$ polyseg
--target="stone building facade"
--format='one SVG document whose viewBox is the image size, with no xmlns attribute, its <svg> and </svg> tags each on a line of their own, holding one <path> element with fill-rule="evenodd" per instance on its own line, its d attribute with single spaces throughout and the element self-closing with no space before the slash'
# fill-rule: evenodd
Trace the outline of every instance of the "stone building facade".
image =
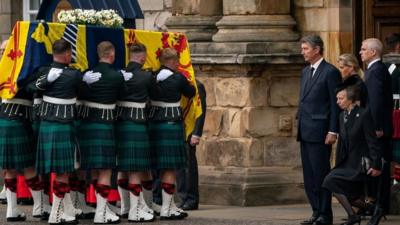
<svg viewBox="0 0 400 225">
<path fill-rule="evenodd" d="M 300 53 L 299 38 L 303 35 L 314 33 L 321 35 L 325 43 L 325 59 L 333 63 L 341 53 L 356 52 L 354 35 L 355 0 L 344 1 L 340 0 L 139 0 L 144 16 L 144 20 L 137 20 L 137 29 L 164 31 L 177 31 L 186 33 L 190 42 L 191 55 L 196 75 L 205 85 L 207 93 L 207 115 L 204 136 L 197 150 L 197 155 L 199 160 L 201 203 L 210 204 L 238 205 L 243 206 L 305 202 L 305 197 L 302 181 L 302 173 L 299 150 L 299 145 L 296 141 L 297 125 L 295 117 L 298 103 L 300 72 L 305 65 Z M 0 7 L 0 22 L 7 25 L 0 27 L 2 37 L 10 31 L 13 23 L 21 17 L 21 0 L 2 0 Z"/>
</svg>

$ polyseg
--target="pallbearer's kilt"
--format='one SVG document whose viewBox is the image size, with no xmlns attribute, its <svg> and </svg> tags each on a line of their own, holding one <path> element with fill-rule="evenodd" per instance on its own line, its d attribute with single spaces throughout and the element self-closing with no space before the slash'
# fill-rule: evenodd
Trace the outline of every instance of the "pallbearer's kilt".
<svg viewBox="0 0 400 225">
<path fill-rule="evenodd" d="M 81 156 L 81 169 L 108 169 L 115 168 L 116 164 L 116 147 L 114 135 L 114 127 L 113 123 L 105 123 L 82 121 L 79 127 L 78 133 Z"/>
<path fill-rule="evenodd" d="M 14 169 L 21 170 L 25 168 L 31 167 L 35 165 L 35 149 L 33 143 L 33 136 L 30 122 L 16 120 L 0 119 L 0 167 L 4 169 Z"/>
<path fill-rule="evenodd" d="M 145 171 L 151 169 L 151 159 L 149 139 L 148 133 L 147 124 L 143 123 L 139 123 L 132 121 L 120 121 L 116 123 L 116 131 L 117 153 L 117 164 L 118 170 L 123 171 Z"/>
<path fill-rule="evenodd" d="M 150 144 L 152 149 L 154 164 L 154 168 L 159 169 L 179 169 L 187 167 L 187 156 L 185 146 L 185 136 L 182 121 L 176 122 L 151 122 L 149 126 L 149 130 Z"/>
<path fill-rule="evenodd" d="M 78 148 L 77 143 L 75 127 L 73 122 L 68 123 L 64 123 L 45 121 L 41 121 L 40 123 L 38 139 L 37 140 L 37 156 L 36 169 L 37 173 L 42 174 L 46 174 L 52 172 L 59 174 L 73 172 L 75 163 L 75 152 Z"/>
</svg>

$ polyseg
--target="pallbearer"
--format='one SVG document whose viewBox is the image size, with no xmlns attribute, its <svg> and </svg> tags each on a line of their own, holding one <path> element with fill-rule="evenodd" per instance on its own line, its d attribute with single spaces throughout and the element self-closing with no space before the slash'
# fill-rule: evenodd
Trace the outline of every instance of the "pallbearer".
<svg viewBox="0 0 400 225">
<path fill-rule="evenodd" d="M 75 105 L 79 85 L 82 79 L 82 74 L 78 71 L 68 67 L 72 58 L 72 52 L 71 45 L 63 39 L 53 42 L 53 62 L 48 72 L 39 78 L 36 82 L 36 88 L 43 92 L 43 101 L 39 109 L 39 114 L 41 119 L 37 143 L 37 156 L 36 169 L 38 173 L 43 174 L 55 173 L 56 177 L 53 183 L 53 204 L 48 222 L 51 224 L 72 224 L 76 223 L 76 216 L 80 215 L 82 211 L 74 208 L 70 196 L 70 187 L 68 182 L 69 174 L 75 170 L 74 165 L 77 146 L 76 135 L 74 124 L 74 120 L 76 115 Z"/>
<path fill-rule="evenodd" d="M 176 206 L 173 198 L 175 191 L 176 169 L 184 168 L 187 164 L 185 145 L 185 137 L 183 125 L 183 113 L 180 103 L 182 94 L 189 98 L 194 97 L 196 90 L 189 82 L 186 77 L 178 72 L 179 58 L 175 49 L 167 48 L 162 51 L 160 57 L 161 67 L 156 77 L 157 81 L 156 87 L 152 89 L 150 97 L 152 105 L 149 114 L 150 124 L 149 128 L 151 147 L 155 154 L 155 168 L 161 171 L 162 205 L 160 213 L 161 219 L 181 219 L 188 215 Z"/>
<path fill-rule="evenodd" d="M 17 82 L 18 91 L 13 99 L 3 99 L 0 108 L 0 166 L 4 171 L 4 181 L 6 190 L 7 208 L 7 213 L 6 215 L 7 221 L 21 221 L 26 219 L 25 215 L 17 207 L 17 198 L 16 194 L 17 188 L 17 171 L 23 171 L 27 185 L 29 186 L 34 202 L 32 214 L 36 218 L 48 218 L 50 210 L 50 206 L 48 200 L 48 196 L 44 192 L 44 184 L 39 178 L 34 170 L 35 160 L 35 149 L 33 133 L 31 125 L 32 101 L 32 96 L 28 89 L 30 81 L 28 78 Z M 3 43 L 1 48 L 5 48 L 5 43 Z"/>
<path fill-rule="evenodd" d="M 84 101 L 84 108 L 81 115 L 82 119 L 79 130 L 79 140 L 81 152 L 81 169 L 89 169 L 98 174 L 98 179 L 96 187 L 97 208 L 95 213 L 94 222 L 103 224 L 119 222 L 120 218 L 115 213 L 110 210 L 107 200 L 111 188 L 110 183 L 112 170 L 116 165 L 116 150 L 114 132 L 114 122 L 116 117 L 115 110 L 118 95 L 125 90 L 123 75 L 112 68 L 112 64 L 115 59 L 115 48 L 111 42 L 103 41 L 97 47 L 97 51 L 99 58 L 99 64 L 91 71 L 86 72 L 83 78 L 89 89 L 86 96 L 83 96 Z"/>
<path fill-rule="evenodd" d="M 121 199 L 121 206 L 122 214 L 129 209 L 129 221 L 150 221 L 154 220 L 153 212 L 146 204 L 144 200 L 141 182 L 142 173 L 150 173 L 151 164 L 149 140 L 147 126 L 146 104 L 151 87 L 153 86 L 154 80 L 151 72 L 144 71 L 142 67 L 146 59 L 146 49 L 144 45 L 140 44 L 134 44 L 129 49 L 129 53 L 130 61 L 126 69 L 122 71 L 128 90 L 124 95 L 120 97 L 117 103 L 117 108 L 118 120 L 116 128 L 117 145 L 118 153 L 118 170 L 129 175 L 129 184 L 125 186 L 120 178 L 119 183 L 119 188 Z M 129 198 L 130 202 L 126 201 L 124 189 L 129 191 Z"/>
</svg>

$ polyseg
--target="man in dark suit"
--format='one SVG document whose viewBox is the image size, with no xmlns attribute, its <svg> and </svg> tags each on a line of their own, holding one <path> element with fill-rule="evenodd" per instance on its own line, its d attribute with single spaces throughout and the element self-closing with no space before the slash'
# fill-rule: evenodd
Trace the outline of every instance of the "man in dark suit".
<svg viewBox="0 0 400 225">
<path fill-rule="evenodd" d="M 332 224 L 331 193 L 326 189 L 322 188 L 322 184 L 325 177 L 330 172 L 330 158 L 332 145 L 336 142 L 338 130 L 338 122 L 339 109 L 336 103 L 335 89 L 340 81 L 340 72 L 332 65 L 327 62 L 323 59 L 323 41 L 318 35 L 311 35 L 301 38 L 301 51 L 304 58 L 310 65 L 304 68 L 301 75 L 301 87 L 298 112 L 297 116 L 298 120 L 298 131 L 297 140 L 300 142 L 305 191 L 313 211 L 312 217 L 300 223 L 303 225 L 312 224 L 322 224 L 320 225 Z"/>
<path fill-rule="evenodd" d="M 386 66 L 381 60 L 382 48 L 383 50 L 382 43 L 377 39 L 371 38 L 363 41 L 360 52 L 362 61 L 367 64 L 367 68 L 365 72 L 365 81 L 368 93 L 367 103 L 366 105 L 369 109 L 371 113 L 376 135 L 379 139 L 382 149 L 382 156 L 385 162 L 383 168 L 381 177 L 380 186 L 377 190 L 381 190 L 381 199 L 378 203 L 381 207 L 377 208 L 375 215 L 371 218 L 379 221 L 380 217 L 384 214 L 388 213 L 390 200 L 390 163 L 392 159 L 392 153 L 391 140 L 393 127 L 392 122 L 393 99 L 392 90 L 391 77 Z M 376 224 L 370 221 L 370 224 Z"/>
<path fill-rule="evenodd" d="M 196 153 L 196 147 L 199 143 L 202 133 L 205 120 L 206 112 L 206 93 L 204 85 L 198 80 L 196 80 L 197 86 L 202 108 L 202 113 L 200 117 L 196 120 L 194 129 L 192 133 L 189 137 L 186 146 L 188 154 L 188 168 L 179 170 L 177 174 L 177 184 L 178 194 L 182 201 L 180 207 L 184 210 L 193 210 L 198 209 L 199 200 L 198 177 L 198 173 Z"/>
</svg>

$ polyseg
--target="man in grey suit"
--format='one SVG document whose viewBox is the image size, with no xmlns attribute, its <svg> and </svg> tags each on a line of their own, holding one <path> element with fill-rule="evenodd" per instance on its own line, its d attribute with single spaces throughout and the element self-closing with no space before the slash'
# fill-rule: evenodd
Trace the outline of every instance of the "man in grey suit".
<svg viewBox="0 0 400 225">
<path fill-rule="evenodd" d="M 326 189 L 322 188 L 322 184 L 325 177 L 330 172 L 330 163 L 331 147 L 335 142 L 337 138 L 339 109 L 336 103 L 335 89 L 340 82 L 340 73 L 335 67 L 324 60 L 322 55 L 324 47 L 322 39 L 316 35 L 312 35 L 301 38 L 301 52 L 306 62 L 310 64 L 303 69 L 301 76 L 301 87 L 298 112 L 297 116 L 298 120 L 298 130 L 297 139 L 300 143 L 305 191 L 313 212 L 311 218 L 300 223 L 303 225 L 313 224 L 322 225 L 332 224 L 331 193 Z"/>
</svg>

